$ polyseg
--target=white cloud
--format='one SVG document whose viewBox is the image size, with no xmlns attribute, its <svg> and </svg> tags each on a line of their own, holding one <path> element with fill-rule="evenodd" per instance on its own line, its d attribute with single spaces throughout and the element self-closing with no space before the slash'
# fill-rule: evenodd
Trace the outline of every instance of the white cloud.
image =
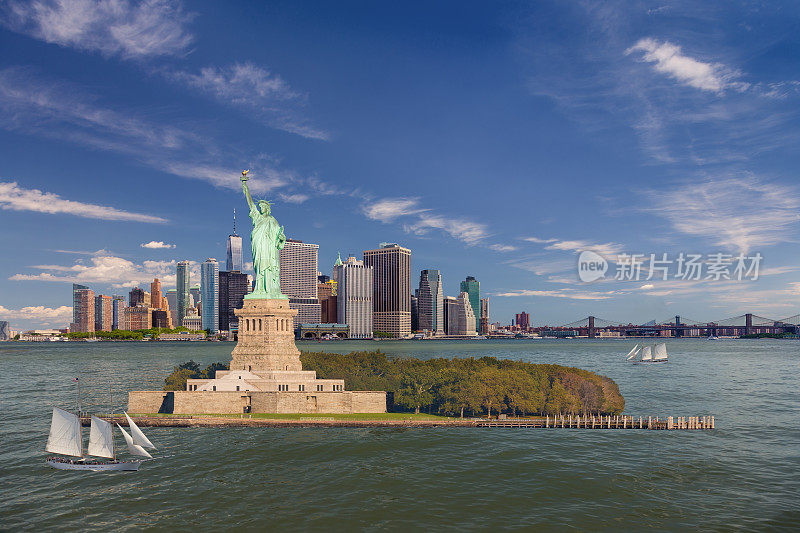
<svg viewBox="0 0 800 533">
<path fill-rule="evenodd" d="M 140 245 L 142 248 L 155 249 L 173 249 L 177 246 L 174 244 L 169 244 L 162 241 L 151 241 L 147 243 L 143 243 Z"/>
<path fill-rule="evenodd" d="M 440 215 L 435 215 L 426 213 L 420 215 L 417 221 L 413 223 L 404 225 L 404 229 L 408 232 L 418 235 L 424 235 L 431 229 L 439 229 L 449 234 L 454 238 L 463 242 L 469 245 L 474 245 L 478 243 L 489 236 L 488 227 L 484 224 L 460 218 L 450 218 Z"/>
<path fill-rule="evenodd" d="M 508 252 L 515 251 L 518 249 L 516 246 L 504 244 L 491 244 L 493 245 L 489 245 L 489 248 L 495 251 L 502 252 Z"/>
<path fill-rule="evenodd" d="M 720 64 L 699 61 L 683 54 L 680 47 L 667 41 L 661 42 L 651 38 L 643 38 L 625 51 L 626 55 L 636 52 L 643 52 L 643 60 L 654 64 L 654 69 L 664 74 L 669 75 L 683 84 L 706 91 L 719 92 L 732 86 L 743 87 L 741 83 L 735 81 L 739 74 Z"/>
<path fill-rule="evenodd" d="M 498 297 L 547 297 L 578 300 L 604 300 L 612 298 L 616 294 L 616 291 L 596 292 L 578 291 L 573 289 L 563 288 L 565 289 L 545 290 L 525 289 L 515 290 L 494 294 Z"/>
<path fill-rule="evenodd" d="M 300 204 L 306 201 L 310 198 L 309 195 L 299 193 L 287 194 L 282 193 L 278 195 L 282 200 L 288 203 Z"/>
<path fill-rule="evenodd" d="M 57 194 L 43 192 L 37 189 L 24 189 L 15 182 L 0 182 L 0 209 L 19 211 L 31 211 L 52 214 L 67 214 L 86 218 L 153 223 L 165 223 L 166 219 L 155 216 L 129 212 L 110 207 L 63 199 Z"/>
<path fill-rule="evenodd" d="M 526 237 L 521 240 L 539 244 L 546 244 L 545 249 L 550 250 L 568 251 L 577 253 L 587 250 L 593 251 L 607 258 L 612 258 L 624 252 L 625 248 L 622 244 L 610 242 L 604 243 L 595 243 L 583 240 L 562 240 L 553 238 L 545 239 L 534 237 Z"/>
<path fill-rule="evenodd" d="M 66 325 L 72 320 L 72 307 L 66 306 L 62 306 L 55 308 L 50 308 L 42 306 L 32 306 L 26 307 L 16 310 L 6 308 L 0 304 L 0 318 L 6 320 L 15 322 L 20 321 L 26 321 L 32 324 L 49 326 L 56 325 Z"/>
<path fill-rule="evenodd" d="M 6 4 L 2 18 L 3 24 L 12 30 L 46 42 L 77 49 L 98 52 L 106 56 L 118 56 L 128 59 L 183 54 L 194 39 L 184 27 L 191 17 L 182 11 L 181 3 L 161 0 L 130 1 L 126 0 L 39 0 L 30 2 L 13 1 Z"/>
<path fill-rule="evenodd" d="M 419 202 L 418 198 L 385 198 L 363 205 L 363 211 L 367 218 L 384 222 L 390 222 L 400 217 L 416 214 L 425 211 L 418 206 Z"/>
<path fill-rule="evenodd" d="M 176 83 L 182 83 L 214 98 L 223 104 L 243 107 L 256 112 L 265 119 L 269 126 L 308 138 L 324 140 L 330 139 L 327 133 L 308 124 L 298 116 L 294 108 L 303 103 L 304 96 L 296 92 L 279 76 L 251 63 L 237 63 L 227 68 L 207 67 L 203 68 L 196 74 L 184 71 L 174 71 L 167 73 L 167 78 Z"/>
<path fill-rule="evenodd" d="M 754 176 L 742 177 L 691 182 L 681 186 L 650 193 L 649 211 L 666 218 L 678 232 L 712 240 L 715 244 L 747 254 L 756 247 L 764 247 L 793 240 L 796 232 L 794 227 L 800 219 L 800 194 L 796 188 L 781 184 L 765 182 Z"/>
<path fill-rule="evenodd" d="M 35 274 L 15 274 L 8 279 L 16 281 L 32 281 L 77 283 L 92 284 L 105 284 L 115 288 L 130 287 L 148 284 L 155 278 L 159 278 L 164 286 L 174 286 L 177 260 L 165 261 L 155 261 L 147 260 L 139 264 L 120 257 L 109 255 L 103 255 L 77 260 L 73 265 L 39 265 L 31 267 L 41 271 Z M 199 279 L 199 268 L 198 263 L 190 261 L 190 278 Z"/>
</svg>

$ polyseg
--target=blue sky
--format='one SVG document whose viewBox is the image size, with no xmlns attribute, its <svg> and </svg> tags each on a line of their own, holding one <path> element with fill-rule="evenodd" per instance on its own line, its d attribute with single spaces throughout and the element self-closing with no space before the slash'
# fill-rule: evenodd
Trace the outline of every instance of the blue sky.
<svg viewBox="0 0 800 533">
<path fill-rule="evenodd" d="M 250 167 L 254 191 L 274 201 L 274 213 L 291 237 L 320 244 L 320 270 L 329 271 L 338 251 L 357 255 L 385 240 L 412 248 L 414 274 L 425 268 L 441 268 L 447 294 L 456 295 L 460 279 L 473 274 L 490 300 L 491 319 L 505 322 L 524 309 L 536 324 L 564 324 L 591 314 L 612 320 L 642 322 L 678 314 L 698 320 L 722 319 L 749 311 L 777 319 L 800 311 L 799 208 L 800 7 L 795 3 L 599 2 L 473 3 L 313 3 L 10 1 L 0 4 L 0 230 L 0 317 L 19 327 L 63 326 L 70 320 L 70 282 L 86 283 L 101 293 L 122 293 L 157 276 L 174 285 L 174 262 L 224 256 L 232 209 L 238 208 L 240 234 L 248 229 L 238 173 Z M 762 255 L 758 280 L 658 279 L 579 281 L 576 260 L 583 249 L 598 252 L 614 265 L 619 254 L 643 254 L 646 271 L 650 254 Z"/>
</svg>

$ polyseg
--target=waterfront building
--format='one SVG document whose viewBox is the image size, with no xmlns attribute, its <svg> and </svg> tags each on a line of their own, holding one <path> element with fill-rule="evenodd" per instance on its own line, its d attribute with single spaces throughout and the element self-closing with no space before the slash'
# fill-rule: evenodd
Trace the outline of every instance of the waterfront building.
<svg viewBox="0 0 800 533">
<path fill-rule="evenodd" d="M 489 333 L 488 310 L 489 305 L 489 301 L 488 297 L 480 299 L 480 305 L 479 332 L 481 335 L 485 335 Z"/>
<path fill-rule="evenodd" d="M 202 329 L 207 330 L 211 333 L 214 334 L 219 332 L 219 265 L 215 258 L 209 258 L 201 264 L 201 288 L 202 314 Z"/>
<path fill-rule="evenodd" d="M 172 327 L 177 327 L 178 323 L 177 318 L 177 289 L 168 289 L 166 294 L 166 298 L 168 303 L 168 307 L 170 314 L 170 320 Z"/>
<path fill-rule="evenodd" d="M 447 296 L 443 298 L 445 333 L 448 335 L 456 335 L 458 330 L 458 300 L 456 297 Z"/>
<path fill-rule="evenodd" d="M 516 325 L 520 330 L 525 331 L 529 330 L 530 324 L 530 318 L 529 314 L 523 311 L 523 312 L 519 313 L 515 315 L 515 321 Z"/>
<path fill-rule="evenodd" d="M 125 329 L 131 331 L 151 329 L 152 325 L 152 318 L 151 309 L 143 303 L 141 303 L 135 306 L 126 307 L 124 310 L 124 317 Z"/>
<path fill-rule="evenodd" d="M 231 272 L 241 272 L 243 269 L 242 237 L 236 234 L 235 221 L 235 210 L 234 208 L 233 219 L 233 233 L 229 235 L 227 240 L 226 261 L 226 271 Z"/>
<path fill-rule="evenodd" d="M 337 296 L 335 286 L 328 282 L 318 283 L 317 293 L 321 308 L 321 324 L 333 324 L 337 322 Z M 328 278 L 327 276 L 319 276 L 321 277 Z"/>
<path fill-rule="evenodd" d="M 470 300 L 468 292 L 461 292 L 457 300 L 455 310 L 455 322 L 454 320 L 455 331 L 450 333 L 450 335 L 467 336 L 475 336 L 477 333 L 475 328 L 476 324 L 475 317 Z"/>
<path fill-rule="evenodd" d="M 9 321 L 0 321 L 0 341 L 8 341 L 14 338 L 10 329 Z"/>
<path fill-rule="evenodd" d="M 317 287 L 318 257 L 318 245 L 287 238 L 284 248 L 279 251 L 280 287 L 282 293 L 289 297 L 290 308 L 298 310 L 298 315 L 294 319 L 294 328 L 303 323 L 319 323 L 321 318 L 321 307 L 318 297 Z"/>
<path fill-rule="evenodd" d="M 170 324 L 168 312 L 162 309 L 151 309 L 151 326 L 154 328 L 170 328 Z"/>
<path fill-rule="evenodd" d="M 468 295 L 471 308 L 472 306 L 473 315 L 475 318 L 476 323 L 474 328 L 476 331 L 479 327 L 478 319 L 480 316 L 480 283 L 472 276 L 467 276 L 465 280 L 460 283 L 460 288 L 461 292 L 466 292 Z"/>
<path fill-rule="evenodd" d="M 73 318 L 72 323 L 77 325 L 80 321 L 79 318 L 80 302 L 80 298 L 79 291 L 86 290 L 90 287 L 82 285 L 73 283 L 72 285 L 73 307 Z M 77 331 L 77 329 L 73 330 L 71 326 L 70 329 L 73 331 Z"/>
<path fill-rule="evenodd" d="M 157 309 L 163 309 L 163 305 L 162 298 L 163 296 L 161 284 L 158 278 L 155 278 L 151 284 L 150 299 L 151 300 L 150 307 Z"/>
<path fill-rule="evenodd" d="M 95 298 L 95 331 L 111 331 L 113 328 L 113 302 L 111 296 L 101 295 L 97 295 Z"/>
<path fill-rule="evenodd" d="M 248 275 L 240 272 L 227 272 L 223 271 L 219 273 L 219 294 L 218 298 L 219 308 L 219 331 L 238 331 L 238 317 L 234 314 L 234 310 L 242 308 L 244 296 L 250 292 L 251 285 L 248 279 Z"/>
<path fill-rule="evenodd" d="M 420 330 L 419 319 L 419 289 L 417 289 L 414 294 L 411 295 L 411 331 L 416 332 Z"/>
<path fill-rule="evenodd" d="M 441 274 L 439 270 L 428 269 L 430 270 L 422 270 L 420 274 L 419 287 L 417 295 L 418 299 L 418 313 L 419 321 L 418 330 L 426 331 L 435 336 L 444 334 L 443 284 Z"/>
<path fill-rule="evenodd" d="M 191 306 L 196 307 L 198 314 L 201 314 L 203 299 L 202 301 L 202 296 L 201 289 L 200 285 L 194 285 L 189 289 Z"/>
<path fill-rule="evenodd" d="M 73 312 L 73 317 L 74 321 L 70 326 L 70 331 L 75 332 L 95 332 L 95 292 L 88 288 L 86 289 L 73 289 L 73 301 L 74 305 Z"/>
<path fill-rule="evenodd" d="M 177 295 L 175 308 L 177 312 L 176 321 L 176 325 L 181 325 L 184 317 L 186 316 L 188 308 L 190 307 L 189 296 L 190 277 L 188 261 L 180 261 L 176 267 L 176 287 Z"/>
<path fill-rule="evenodd" d="M 129 307 L 134 307 L 140 304 L 145 304 L 145 292 L 138 287 L 134 287 L 129 293 Z"/>
<path fill-rule="evenodd" d="M 202 324 L 202 319 L 199 315 L 195 314 L 188 314 L 184 318 L 181 324 L 183 327 L 193 331 L 198 331 L 203 329 Z"/>
<path fill-rule="evenodd" d="M 373 267 L 373 294 L 372 298 L 373 310 L 373 324 L 374 332 L 381 332 L 396 338 L 402 338 L 411 336 L 411 250 L 394 243 L 382 243 L 378 249 L 368 250 L 363 252 L 364 265 Z"/>
<path fill-rule="evenodd" d="M 124 295 L 112 295 L 112 330 L 122 329 L 124 326 L 124 308 L 126 307 Z"/>
<path fill-rule="evenodd" d="M 350 338 L 361 339 L 373 338 L 373 267 L 365 265 L 365 263 L 351 256 L 344 262 L 336 266 L 334 270 L 334 277 L 337 281 L 337 323 L 348 325 Z"/>
<path fill-rule="evenodd" d="M 151 294 L 149 292 L 145 291 L 143 293 L 143 303 L 149 307 L 153 307 L 152 304 Z"/>
<path fill-rule="evenodd" d="M 341 258 L 340 252 L 337 252 L 337 258 L 334 263 L 333 267 L 332 276 L 333 282 L 336 283 L 338 282 L 337 275 L 337 267 L 342 266 L 343 262 Z"/>
</svg>

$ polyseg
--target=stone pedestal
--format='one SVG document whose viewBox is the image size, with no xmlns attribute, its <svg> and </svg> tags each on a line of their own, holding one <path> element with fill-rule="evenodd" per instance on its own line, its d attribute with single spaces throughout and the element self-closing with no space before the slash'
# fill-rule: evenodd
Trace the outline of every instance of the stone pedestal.
<svg viewBox="0 0 800 533">
<path fill-rule="evenodd" d="M 301 371 L 300 353 L 295 344 L 293 317 L 299 314 L 297 310 L 290 309 L 288 299 L 245 299 L 242 308 L 234 311 L 239 320 L 238 342 L 232 353 L 231 370 L 245 370 L 250 372 L 269 371 Z"/>
</svg>

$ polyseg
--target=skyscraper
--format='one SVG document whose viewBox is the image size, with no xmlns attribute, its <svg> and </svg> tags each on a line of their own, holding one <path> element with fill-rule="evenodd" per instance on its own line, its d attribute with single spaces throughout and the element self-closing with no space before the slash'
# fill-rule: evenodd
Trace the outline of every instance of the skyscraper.
<svg viewBox="0 0 800 533">
<path fill-rule="evenodd" d="M 73 324 L 77 324 L 80 322 L 78 314 L 79 312 L 80 298 L 79 291 L 84 290 L 88 290 L 89 287 L 78 284 L 73 283 L 72 287 L 73 305 Z"/>
<path fill-rule="evenodd" d="M 88 289 L 73 289 L 73 302 L 77 304 L 73 306 L 74 323 L 70 326 L 71 331 L 80 332 L 95 332 L 95 295 L 93 291 Z"/>
<path fill-rule="evenodd" d="M 247 274 L 239 272 L 231 272 L 221 271 L 219 274 L 219 295 L 218 299 L 219 307 L 219 331 L 238 331 L 238 318 L 234 313 L 234 309 L 242 308 L 244 296 L 250 292 L 250 285 Z"/>
<path fill-rule="evenodd" d="M 455 312 L 457 317 L 455 322 L 456 332 L 450 335 L 471 336 L 476 335 L 476 321 L 472 306 L 467 292 L 461 292 L 457 300 L 456 308 Z"/>
<path fill-rule="evenodd" d="M 480 309 L 479 326 L 480 324 L 479 333 L 485 335 L 489 333 L 488 313 L 489 301 L 488 297 L 480 299 Z"/>
<path fill-rule="evenodd" d="M 193 307 L 195 307 L 198 311 L 198 316 L 202 308 L 202 304 L 203 302 L 201 288 L 199 284 L 193 286 L 189 288 L 190 297 L 190 301 Z"/>
<path fill-rule="evenodd" d="M 0 321 L 0 341 L 6 341 L 11 340 L 12 337 L 10 327 L 8 321 Z"/>
<path fill-rule="evenodd" d="M 235 208 L 233 214 L 233 233 L 229 235 L 227 240 L 226 263 L 226 270 L 229 272 L 241 272 L 243 268 L 242 241 L 242 237 L 236 234 L 235 225 Z"/>
<path fill-rule="evenodd" d="M 440 335 L 444 334 L 444 327 L 443 290 L 441 274 L 439 270 L 422 270 L 420 276 L 418 294 L 418 316 L 419 322 L 418 329 L 422 331 L 427 331 L 433 335 Z"/>
<path fill-rule="evenodd" d="M 124 327 L 124 316 L 125 300 L 124 296 L 118 295 L 112 295 L 112 330 L 123 329 Z"/>
<path fill-rule="evenodd" d="M 180 324 L 177 320 L 177 289 L 168 289 L 166 294 L 166 298 L 168 303 L 170 322 L 173 328 L 178 326 Z"/>
<path fill-rule="evenodd" d="M 111 331 L 113 326 L 113 302 L 111 296 L 101 295 L 97 295 L 95 299 L 95 331 Z"/>
<path fill-rule="evenodd" d="M 176 304 L 177 316 L 177 326 L 181 325 L 189 307 L 189 288 L 190 284 L 189 261 L 182 261 L 177 264 L 176 271 L 176 280 L 177 300 Z"/>
<path fill-rule="evenodd" d="M 324 324 L 336 323 L 338 318 L 337 315 L 337 297 L 335 287 L 336 286 L 329 282 L 318 283 L 318 297 L 321 307 L 321 316 L 320 321 Z"/>
<path fill-rule="evenodd" d="M 456 335 L 458 330 L 458 300 L 456 297 L 446 296 L 443 299 L 445 330 L 447 335 Z"/>
<path fill-rule="evenodd" d="M 394 243 L 382 243 L 378 249 L 363 251 L 364 265 L 373 267 L 373 327 L 375 332 L 383 332 L 392 337 L 406 337 L 411 335 L 411 250 Z"/>
<path fill-rule="evenodd" d="M 215 258 L 209 258 L 201 264 L 201 299 L 203 303 L 202 308 L 202 329 L 208 330 L 213 334 L 219 332 L 219 265 Z"/>
<path fill-rule="evenodd" d="M 530 317 L 528 313 L 523 311 L 523 312 L 516 314 L 515 317 L 516 325 L 523 331 L 528 331 L 530 324 Z"/>
<path fill-rule="evenodd" d="M 156 309 L 163 309 L 162 296 L 162 291 L 161 284 L 158 278 L 155 278 L 151 284 L 150 298 L 151 302 L 150 307 Z"/>
<path fill-rule="evenodd" d="M 466 292 L 468 295 L 469 301 L 473 311 L 473 316 L 476 320 L 475 329 L 477 330 L 479 326 L 480 308 L 480 283 L 473 276 L 467 276 L 465 280 L 460 283 L 460 288 L 461 292 Z"/>
<path fill-rule="evenodd" d="M 287 239 L 284 248 L 280 250 L 280 284 L 281 292 L 289 297 L 290 308 L 297 309 L 299 313 L 294 319 L 294 326 L 303 323 L 319 323 L 321 319 L 321 306 L 318 299 L 317 286 L 318 256 L 318 245 L 291 239 Z"/>
<path fill-rule="evenodd" d="M 420 330 L 419 319 L 419 289 L 416 289 L 415 293 L 411 295 L 411 331 L 416 332 Z"/>
<path fill-rule="evenodd" d="M 334 269 L 334 273 L 337 280 L 337 323 L 350 325 L 350 338 L 373 338 L 373 268 L 351 256 L 344 263 L 337 265 Z"/>
<path fill-rule="evenodd" d="M 145 291 L 144 291 L 138 287 L 134 287 L 129 293 L 129 307 L 135 307 L 136 305 L 145 303 Z"/>
</svg>

